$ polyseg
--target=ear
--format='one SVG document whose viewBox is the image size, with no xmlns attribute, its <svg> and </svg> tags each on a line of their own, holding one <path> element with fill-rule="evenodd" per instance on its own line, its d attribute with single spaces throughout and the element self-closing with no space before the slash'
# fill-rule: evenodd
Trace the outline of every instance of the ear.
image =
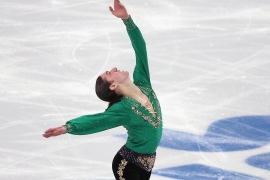
<svg viewBox="0 0 270 180">
<path fill-rule="evenodd" d="M 117 88 L 117 84 L 113 83 L 109 86 L 110 91 L 111 90 L 115 90 Z"/>
</svg>

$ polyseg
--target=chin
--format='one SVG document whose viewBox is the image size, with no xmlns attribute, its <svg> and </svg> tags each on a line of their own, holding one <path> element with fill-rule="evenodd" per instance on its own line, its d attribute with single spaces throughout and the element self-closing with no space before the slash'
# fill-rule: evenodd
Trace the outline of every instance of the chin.
<svg viewBox="0 0 270 180">
<path fill-rule="evenodd" d="M 129 73 L 128 71 L 127 73 L 127 77 L 130 78 Z"/>
<path fill-rule="evenodd" d="M 127 70 L 125 73 L 125 79 L 130 79 L 129 74 L 129 72 Z"/>
</svg>

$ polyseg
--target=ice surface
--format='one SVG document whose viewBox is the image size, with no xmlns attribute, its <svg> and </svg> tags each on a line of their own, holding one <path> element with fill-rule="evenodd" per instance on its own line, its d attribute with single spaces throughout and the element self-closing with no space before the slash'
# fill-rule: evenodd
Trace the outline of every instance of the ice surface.
<svg viewBox="0 0 270 180">
<path fill-rule="evenodd" d="M 270 172 L 266 162 L 261 160 L 269 158 L 269 119 L 262 124 L 260 120 L 254 119 L 243 125 L 237 121 L 230 121 L 226 131 L 215 131 L 214 135 L 229 137 L 225 132 L 230 132 L 230 126 L 242 132 L 234 133 L 240 137 L 232 136 L 224 140 L 222 146 L 211 146 L 210 150 L 196 150 L 186 147 L 176 149 L 171 146 L 177 138 L 181 143 L 187 138 L 208 145 L 216 142 L 214 137 L 205 135 L 222 120 L 233 120 L 242 117 L 270 117 L 270 5 L 268 1 L 234 0 L 181 1 L 177 0 L 163 1 L 158 0 L 152 1 L 148 0 L 140 1 L 122 0 L 144 36 L 147 45 L 152 84 L 159 98 L 163 112 L 163 119 L 167 134 L 178 132 L 183 135 L 170 140 L 165 138 L 167 144 L 158 148 L 156 165 L 151 179 L 161 180 L 183 178 L 188 174 L 196 173 L 202 177 L 213 177 L 217 179 L 270 179 Z M 135 57 L 123 23 L 109 13 L 108 6 L 113 4 L 112 0 L 108 1 L 102 0 L 67 0 L 63 1 L 55 0 L 2 0 L 0 15 L 1 26 L 0 63 L 0 131 L 0 180 L 25 179 L 34 180 L 73 179 L 82 180 L 113 179 L 111 168 L 111 161 L 118 149 L 124 144 L 125 140 L 116 136 L 125 132 L 124 128 L 117 128 L 100 133 L 87 136 L 78 136 L 66 135 L 55 138 L 46 139 L 41 136 L 46 129 L 64 124 L 67 120 L 81 115 L 99 112 L 106 108 L 106 104 L 98 100 L 94 92 L 94 83 L 97 76 L 103 72 L 114 67 L 132 72 L 135 62 Z M 246 149 L 238 148 L 228 152 L 232 144 L 243 144 Z M 258 137 L 253 137 L 251 132 L 261 132 Z M 177 174 L 171 177 L 168 169 Z M 249 143 L 257 145 L 254 149 Z M 219 177 L 214 176 L 223 171 Z M 198 167 L 198 171 L 193 171 Z"/>
</svg>

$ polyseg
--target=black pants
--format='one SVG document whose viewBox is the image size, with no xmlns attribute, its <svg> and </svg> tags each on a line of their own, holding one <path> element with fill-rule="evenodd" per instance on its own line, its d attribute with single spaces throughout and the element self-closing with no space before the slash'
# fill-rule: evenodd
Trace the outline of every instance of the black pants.
<svg viewBox="0 0 270 180">
<path fill-rule="evenodd" d="M 114 175 L 116 179 L 117 180 L 124 180 L 122 179 L 129 180 L 149 180 L 151 175 L 151 171 L 149 172 L 132 163 L 127 161 L 118 153 L 117 153 L 114 158 L 112 163 L 112 167 Z"/>
</svg>

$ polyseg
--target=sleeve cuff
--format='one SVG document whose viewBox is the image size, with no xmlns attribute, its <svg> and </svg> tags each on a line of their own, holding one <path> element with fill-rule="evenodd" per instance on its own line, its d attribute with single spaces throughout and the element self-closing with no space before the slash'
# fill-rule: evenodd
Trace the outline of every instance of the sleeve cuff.
<svg viewBox="0 0 270 180">
<path fill-rule="evenodd" d="M 127 30 L 131 30 L 136 28 L 137 27 L 133 21 L 130 15 L 128 19 L 122 19 L 127 29 Z"/>
<path fill-rule="evenodd" d="M 66 124 L 62 126 L 66 129 L 66 133 L 70 133 L 74 131 L 75 128 L 74 127 L 72 124 Z"/>
</svg>

